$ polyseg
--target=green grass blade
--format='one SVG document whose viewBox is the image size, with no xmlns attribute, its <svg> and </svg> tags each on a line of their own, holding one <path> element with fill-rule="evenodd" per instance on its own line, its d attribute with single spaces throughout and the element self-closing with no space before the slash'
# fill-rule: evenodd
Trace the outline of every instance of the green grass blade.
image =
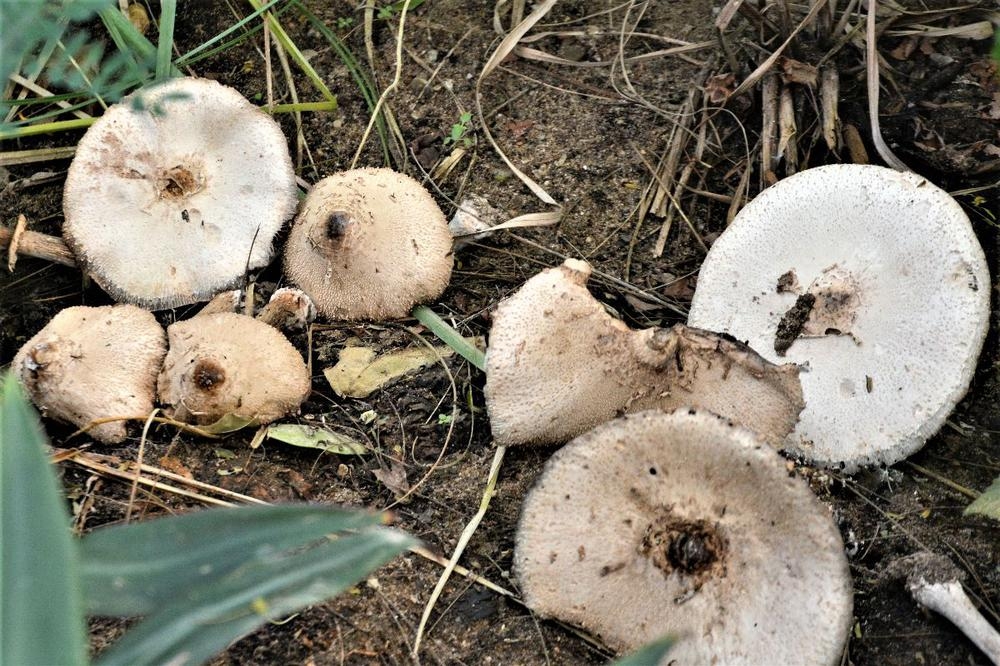
<svg viewBox="0 0 1000 666">
<path fill-rule="evenodd" d="M 266 13 L 266 19 L 272 32 L 281 45 L 287 52 L 289 56 L 297 65 L 318 90 L 328 101 L 336 103 L 336 98 L 319 75 L 287 34 L 275 16 L 271 13 Z M 247 0 L 256 9 L 261 9 L 262 3 L 258 0 Z"/>
<path fill-rule="evenodd" d="M 668 636 L 659 639 L 647 644 L 635 652 L 627 656 L 613 662 L 608 666 L 649 666 L 661 663 L 662 659 L 669 651 L 675 642 L 673 637 Z"/>
<path fill-rule="evenodd" d="M 214 583 L 198 586 L 182 597 L 163 607 L 127 633 L 98 660 L 98 666 L 135 666 L 143 664 L 198 664 L 263 624 L 336 595 L 414 543 L 412 538 L 400 532 L 382 528 L 373 528 L 359 533 L 339 537 L 307 550 L 281 554 L 267 560 L 255 562 Z"/>
<path fill-rule="evenodd" d="M 129 20 L 116 6 L 109 6 L 104 8 L 99 12 L 99 16 L 119 51 L 133 55 L 136 64 L 153 61 L 157 54 L 157 49 Z"/>
<path fill-rule="evenodd" d="M 215 36 L 179 57 L 176 62 L 180 66 L 186 66 L 209 55 L 226 49 L 242 41 L 254 33 L 262 29 L 261 25 L 247 28 L 248 24 L 254 21 L 277 4 L 288 0 L 271 0 L 246 17 Z M 248 29 L 247 33 L 233 40 L 220 44 L 224 39 L 242 29 Z M 217 44 L 223 48 L 214 48 Z"/>
<path fill-rule="evenodd" d="M 84 118 L 35 124 L 23 126 L 16 126 L 0 128 L 0 140 L 4 140 L 37 135 L 50 134 L 63 131 L 79 129 L 88 127 L 96 121 L 96 118 Z"/>
<path fill-rule="evenodd" d="M 38 421 L 13 376 L 8 373 L 0 390 L 0 664 L 86 664 L 87 651 L 82 598 L 77 572 L 77 556 L 69 526 L 69 517 L 61 497 L 58 481 L 44 453 L 45 439 Z"/>
<path fill-rule="evenodd" d="M 204 510 L 184 515 L 95 530 L 80 542 L 81 569 L 87 610 L 90 614 L 127 616 L 149 614 L 183 591 L 211 583 L 248 564 L 260 564 L 291 548 L 312 542 L 334 532 L 372 527 L 384 523 L 384 515 L 312 505 L 278 505 Z"/>
<path fill-rule="evenodd" d="M 374 84 L 366 72 L 359 64 L 353 54 L 329 27 L 310 10 L 298 0 L 292 0 L 292 4 L 309 22 L 311 26 L 321 34 L 347 68 L 362 95 L 365 99 L 369 112 L 374 112 L 378 98 L 374 88 Z M 376 120 L 376 126 L 383 152 L 384 163 L 388 166 L 391 162 L 387 130 L 384 115 L 380 112 Z"/>
<path fill-rule="evenodd" d="M 176 14 L 176 0 L 161 0 L 161 13 L 160 17 L 156 59 L 156 80 L 161 81 L 170 77 L 172 73 L 173 37 Z"/>
<path fill-rule="evenodd" d="M 467 341 L 463 336 L 429 308 L 424 305 L 417 305 L 411 314 L 448 346 L 480 370 L 485 371 L 485 354 Z"/>
</svg>

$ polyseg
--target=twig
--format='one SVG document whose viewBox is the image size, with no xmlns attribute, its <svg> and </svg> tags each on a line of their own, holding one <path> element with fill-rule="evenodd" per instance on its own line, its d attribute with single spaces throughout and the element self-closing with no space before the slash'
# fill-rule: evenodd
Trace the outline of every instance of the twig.
<svg viewBox="0 0 1000 666">
<path fill-rule="evenodd" d="M 899 171 L 910 171 L 909 167 L 898 158 L 884 141 L 881 133 L 878 113 L 880 89 L 879 80 L 879 68 L 876 38 L 876 26 L 877 0 L 869 0 L 867 19 L 866 48 L 866 66 L 869 118 L 871 129 L 872 140 L 877 152 L 887 165 Z"/>
</svg>

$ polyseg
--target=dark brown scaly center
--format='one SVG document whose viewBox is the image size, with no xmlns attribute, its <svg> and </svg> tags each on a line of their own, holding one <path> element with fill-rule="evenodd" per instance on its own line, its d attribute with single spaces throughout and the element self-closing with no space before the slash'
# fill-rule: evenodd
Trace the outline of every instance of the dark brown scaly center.
<svg viewBox="0 0 1000 666">
<path fill-rule="evenodd" d="M 217 363 L 210 359 L 203 359 L 198 361 L 193 370 L 192 376 L 194 383 L 198 389 L 207 392 L 213 392 L 225 381 L 226 375 L 225 370 Z"/>
<path fill-rule="evenodd" d="M 647 528 L 638 550 L 666 575 L 676 572 L 693 580 L 695 587 L 699 587 L 707 578 L 725 573 L 727 542 L 715 525 L 703 520 L 683 520 L 666 513 L 655 519 Z"/>
<path fill-rule="evenodd" d="M 160 198 L 165 199 L 179 199 L 191 196 L 202 189 L 202 180 L 197 173 L 184 166 L 178 165 L 164 171 L 157 179 L 157 187 Z"/>
</svg>

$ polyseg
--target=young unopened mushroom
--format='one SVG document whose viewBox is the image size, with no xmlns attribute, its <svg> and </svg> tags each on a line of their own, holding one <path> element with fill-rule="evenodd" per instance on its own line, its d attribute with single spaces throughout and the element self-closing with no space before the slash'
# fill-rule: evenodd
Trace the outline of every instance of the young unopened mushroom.
<svg viewBox="0 0 1000 666">
<path fill-rule="evenodd" d="M 801 479 L 789 475 L 785 460 L 771 447 L 714 415 L 685 410 L 669 414 L 654 410 L 619 418 L 575 439 L 554 454 L 525 501 L 517 532 L 514 566 L 526 604 L 537 613 L 578 625 L 596 634 L 613 649 L 628 652 L 668 633 L 679 639 L 662 664 L 839 664 L 852 621 L 851 579 L 841 537 L 829 513 Z"/>
<path fill-rule="evenodd" d="M 240 280 L 247 271 L 269 264 L 273 254 L 272 239 L 294 212 L 297 201 L 295 178 L 285 138 L 276 122 L 232 89 L 206 79 L 178 78 L 139 92 L 110 107 L 82 138 L 68 173 L 64 193 L 64 238 L 85 271 L 114 298 L 156 310 L 206 300 Z"/>
<path fill-rule="evenodd" d="M 678 325 L 671 329 L 634 330 L 610 315 L 585 287 L 592 268 L 585 262 L 571 259 L 530 279 L 512 296 L 500 304 L 495 311 L 488 345 L 485 393 L 493 435 L 503 445 L 560 443 L 620 414 L 654 408 L 670 410 L 685 406 L 707 409 L 754 430 L 767 441 L 776 445 L 792 430 L 803 404 L 796 365 L 772 365 L 746 346 L 711 333 Z"/>
<path fill-rule="evenodd" d="M 27 341 L 14 358 L 12 368 L 43 415 L 81 427 L 101 418 L 142 416 L 152 411 L 156 378 L 166 351 L 164 331 L 151 313 L 130 305 L 96 307 L 77 306 L 62 310 L 37 334 Z M 120 443 L 127 434 L 124 420 L 97 425 L 88 431 L 91 437 L 105 443 Z"/>
<path fill-rule="evenodd" d="M 800 421 L 782 447 L 820 465 L 842 464 L 849 471 L 868 463 L 892 464 L 917 451 L 940 427 L 968 388 L 987 329 L 991 283 L 984 255 L 966 215 L 956 201 L 922 177 L 875 166 L 833 165 L 807 170 L 775 184 L 746 206 L 712 247 L 701 268 L 688 324 L 724 332 L 746 342 L 771 361 L 793 361 L 809 368 L 801 374 L 805 405 Z"/>
<path fill-rule="evenodd" d="M 265 424 L 297 411 L 310 392 L 310 377 L 300 354 L 282 334 L 273 327 L 244 315 L 232 313 L 215 313 L 177 322 L 168 327 L 169 350 L 157 381 L 160 402 L 169 405 L 175 418 L 199 424 L 211 423 L 228 414 L 256 420 L 259 424 Z"/>
<path fill-rule="evenodd" d="M 255 317 L 262 322 L 280 329 L 289 330 L 296 330 L 303 329 L 316 318 L 316 309 L 310 297 L 304 291 L 294 288 L 284 287 L 278 289 L 273 293 L 268 302 Z"/>
<path fill-rule="evenodd" d="M 322 179 L 311 190 L 293 227 L 285 251 L 285 271 L 289 278 L 312 298 L 319 313 L 331 319 L 348 320 L 384 320 L 406 316 L 414 305 L 437 298 L 447 286 L 452 268 L 452 239 L 446 219 L 431 196 L 418 182 L 406 175 L 382 168 L 345 171 Z"/>
<path fill-rule="evenodd" d="M 908 590 L 919 604 L 944 616 L 963 632 L 994 664 L 1000 664 L 1000 634 L 980 613 L 964 591 L 962 584 L 963 573 L 948 557 L 928 552 L 919 552 L 895 561 L 890 566 L 888 572 L 893 575 L 905 578 Z"/>
</svg>

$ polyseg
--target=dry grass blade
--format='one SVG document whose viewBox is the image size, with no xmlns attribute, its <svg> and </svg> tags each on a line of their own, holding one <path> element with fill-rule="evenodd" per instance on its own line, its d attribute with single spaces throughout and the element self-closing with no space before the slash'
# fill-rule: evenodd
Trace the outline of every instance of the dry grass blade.
<svg viewBox="0 0 1000 666">
<path fill-rule="evenodd" d="M 514 49 L 521 38 L 543 17 L 551 10 L 557 0 L 545 0 L 538 4 L 534 11 L 512 30 L 503 40 L 484 65 L 475 85 L 475 103 L 480 126 L 487 140 L 507 166 L 532 192 L 536 197 L 547 204 L 558 207 L 557 211 L 535 214 L 536 225 L 543 224 L 554 224 L 561 218 L 562 210 L 558 203 L 538 184 L 518 168 L 513 163 L 500 148 L 490 131 L 482 106 L 482 83 Z M 522 215 L 509 222 L 522 220 Z"/>
<path fill-rule="evenodd" d="M 869 0 L 867 20 L 866 47 L 866 65 L 869 119 L 871 128 L 872 141 L 878 153 L 888 166 L 900 171 L 910 171 L 909 167 L 898 158 L 884 141 L 881 133 L 879 117 L 879 96 L 880 92 L 879 75 L 879 64 L 877 48 L 876 16 L 878 4 L 877 0 Z"/>
</svg>

